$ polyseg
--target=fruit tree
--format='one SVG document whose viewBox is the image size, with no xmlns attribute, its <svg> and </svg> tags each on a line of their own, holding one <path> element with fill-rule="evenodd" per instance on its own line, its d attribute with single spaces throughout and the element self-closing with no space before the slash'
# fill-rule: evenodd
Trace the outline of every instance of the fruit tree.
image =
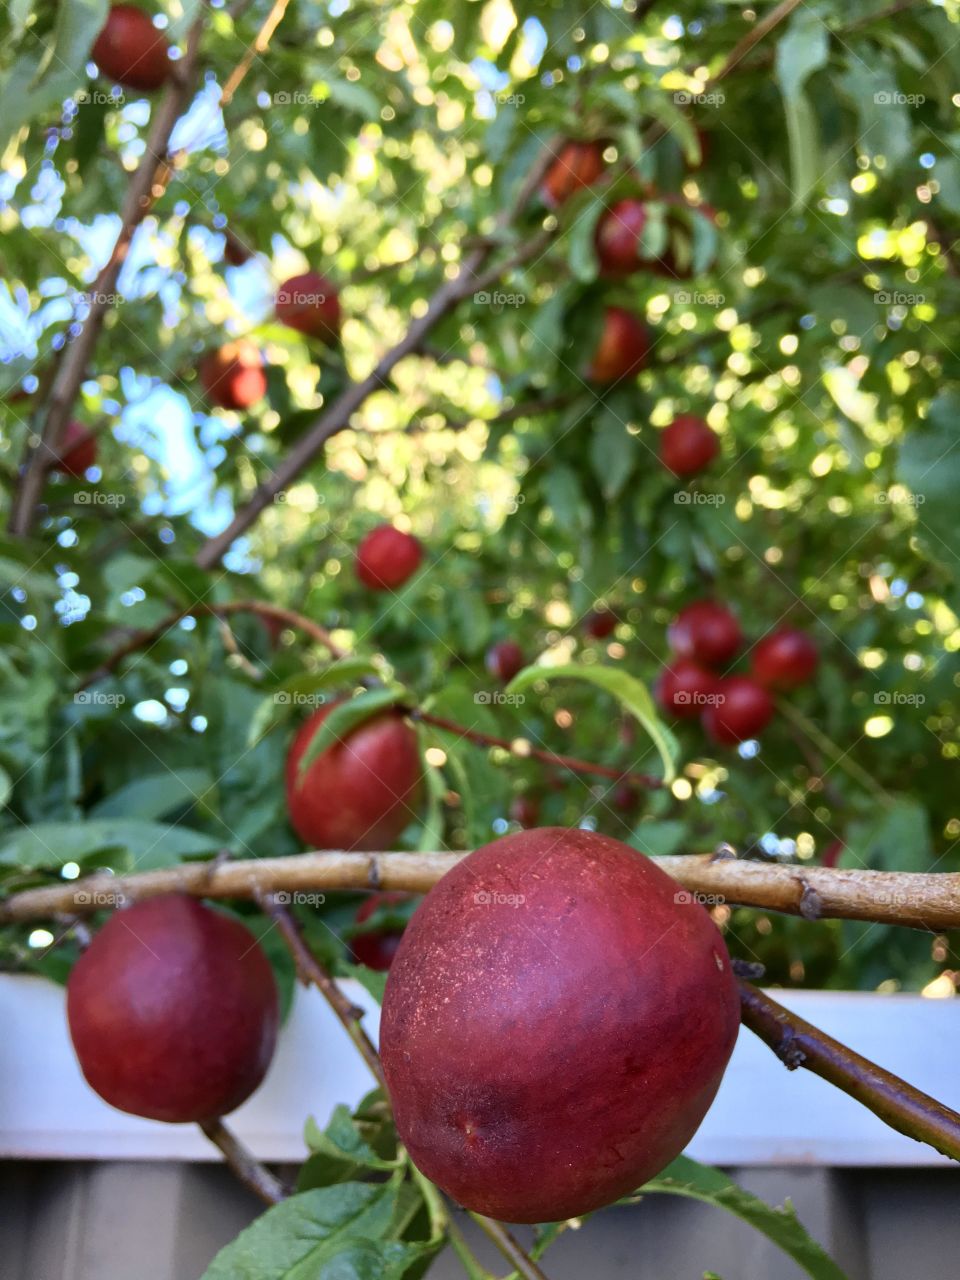
<svg viewBox="0 0 960 1280">
<path fill-rule="evenodd" d="M 819 1279 L 841 1273 L 802 1228 L 681 1154 L 715 1094 L 742 1021 L 787 1062 L 816 1071 L 905 1133 L 960 1158 L 960 1116 L 793 1017 L 755 984 L 954 994 L 960 979 L 960 810 L 957 805 L 960 427 L 958 286 L 960 13 L 954 0 L 766 0 L 755 6 L 605 0 L 588 7 L 522 0 L 141 0 L 22 0 L 0 14 L 0 464 L 6 503 L 0 562 L 0 963 L 66 984 L 70 1033 L 87 1082 L 111 1104 L 161 1122 L 197 1122 L 271 1209 L 211 1264 L 207 1280 L 296 1274 L 418 1277 L 449 1241 L 471 1277 L 488 1276 L 461 1238 L 454 1205 L 469 1211 L 520 1276 L 542 1278 L 541 1256 L 574 1218 L 643 1193 L 683 1193 L 735 1208 Z M 296 976 L 321 988 L 371 1070 L 371 1096 L 308 1133 L 312 1150 L 293 1189 L 245 1152 L 222 1119 L 254 1092 L 268 1068 Z M 382 1004 L 382 1061 L 340 980 L 361 981 Z M 540 1223 L 522 1249 L 503 1221 Z"/>
</svg>

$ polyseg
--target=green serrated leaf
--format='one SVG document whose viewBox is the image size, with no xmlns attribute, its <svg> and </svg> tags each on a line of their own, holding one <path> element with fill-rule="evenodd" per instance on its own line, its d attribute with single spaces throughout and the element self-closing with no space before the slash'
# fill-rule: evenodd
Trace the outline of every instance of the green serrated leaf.
<svg viewBox="0 0 960 1280">
<path fill-rule="evenodd" d="M 740 1187 L 719 1170 L 680 1156 L 657 1177 L 644 1185 L 639 1194 L 660 1193 L 679 1195 L 699 1200 L 734 1213 L 773 1241 L 814 1280 L 847 1280 L 845 1274 L 814 1239 L 806 1232 L 789 1201 L 782 1207 L 772 1207 Z"/>
<path fill-rule="evenodd" d="M 247 731 L 247 746 L 253 746 L 304 705 L 302 701 L 313 694 L 332 687 L 354 685 L 367 677 L 386 678 L 388 673 L 384 664 L 376 659 L 358 656 L 350 656 L 338 660 L 318 672 L 301 672 L 280 683 L 275 690 L 258 705 Z"/>
<path fill-rule="evenodd" d="M 213 784 L 213 777 L 209 769 L 197 767 L 162 771 L 136 779 L 105 798 L 90 811 L 94 819 L 125 817 L 154 820 L 169 814 L 172 810 L 196 803 Z"/>
<path fill-rule="evenodd" d="M 172 864 L 184 858 L 213 853 L 219 849 L 221 841 L 209 835 L 177 825 L 173 826 L 133 819 L 102 819 L 83 822 L 43 822 L 0 835 L 0 864 L 25 868 L 58 868 L 70 861 L 81 862 L 98 853 L 116 851 L 125 854 L 131 865 L 141 869 Z"/>
<path fill-rule="evenodd" d="M 562 678 L 580 679 L 603 689 L 614 696 L 641 724 L 652 740 L 664 766 L 664 782 L 668 784 L 676 777 L 676 761 L 679 756 L 679 747 L 673 734 L 659 719 L 652 698 L 647 689 L 640 681 L 624 672 L 607 666 L 585 666 L 571 663 L 554 667 L 534 666 L 521 671 L 507 687 L 507 693 L 516 693 L 528 688 L 538 681 Z"/>
</svg>

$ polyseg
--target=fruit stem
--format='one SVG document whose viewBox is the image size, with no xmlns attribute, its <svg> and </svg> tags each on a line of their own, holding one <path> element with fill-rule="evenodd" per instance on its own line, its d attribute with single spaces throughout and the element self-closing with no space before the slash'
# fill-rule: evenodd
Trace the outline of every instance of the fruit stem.
<svg viewBox="0 0 960 1280">
<path fill-rule="evenodd" d="M 657 776 L 627 771 L 532 747 L 522 738 L 506 739 L 469 728 L 449 719 L 419 710 L 413 710 L 410 714 L 413 719 L 451 733 L 478 745 L 501 748 L 518 757 L 535 759 L 559 768 L 565 768 L 578 773 L 592 774 L 620 782 L 626 782 L 648 789 L 655 789 L 663 786 L 663 780 Z"/>
<path fill-rule="evenodd" d="M 517 1241 L 501 1223 L 476 1212 L 470 1212 L 470 1216 L 509 1262 L 524 1280 L 547 1280 L 545 1274 L 533 1260 L 526 1254 Z"/>
<path fill-rule="evenodd" d="M 289 1192 L 273 1174 L 257 1161 L 221 1119 L 200 1122 L 199 1127 L 205 1135 L 222 1153 L 228 1166 L 240 1181 L 268 1205 L 276 1204 L 287 1198 Z"/>
<path fill-rule="evenodd" d="M 790 1070 L 802 1066 L 851 1096 L 900 1133 L 930 1145 L 953 1160 L 960 1161 L 960 1115 L 834 1039 L 777 1003 L 764 992 L 740 979 L 742 1022 L 770 1047 Z"/>
<path fill-rule="evenodd" d="M 269 893 L 255 893 L 255 897 L 264 912 L 274 920 L 293 956 L 299 978 L 304 985 L 313 984 L 318 988 L 345 1029 L 379 1085 L 386 1088 L 381 1064 L 377 1050 L 361 1025 L 362 1010 L 356 1007 L 343 993 L 334 979 L 316 957 L 305 942 L 298 923 L 288 909 L 279 903 Z"/>
</svg>

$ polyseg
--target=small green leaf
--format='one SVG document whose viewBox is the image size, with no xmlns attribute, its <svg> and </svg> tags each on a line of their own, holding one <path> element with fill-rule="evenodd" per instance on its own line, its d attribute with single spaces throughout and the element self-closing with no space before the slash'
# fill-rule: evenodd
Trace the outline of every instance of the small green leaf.
<svg viewBox="0 0 960 1280">
<path fill-rule="evenodd" d="M 128 817 L 153 820 L 163 817 L 175 809 L 197 803 L 213 784 L 213 777 L 209 769 L 197 767 L 163 771 L 137 778 L 99 802 L 91 812 L 94 818 Z"/>
<path fill-rule="evenodd" d="M 675 763 L 679 755 L 679 748 L 673 734 L 660 720 L 649 692 L 640 681 L 624 672 L 607 666 L 585 666 L 577 664 L 566 664 L 555 667 L 538 666 L 528 667 L 517 675 L 507 688 L 508 693 L 520 692 L 540 680 L 550 680 L 558 678 L 570 678 L 583 680 L 609 692 L 640 722 L 654 743 L 664 767 L 664 782 L 669 784 L 676 776 Z"/>
<path fill-rule="evenodd" d="M 783 1207 L 772 1207 L 738 1186 L 721 1171 L 698 1163 L 681 1155 L 657 1177 L 646 1184 L 638 1194 L 661 1193 L 678 1195 L 699 1200 L 734 1213 L 773 1241 L 814 1280 L 847 1280 L 846 1276 L 817 1242 L 805 1231 L 789 1201 Z"/>
<path fill-rule="evenodd" d="M 318 672 L 302 672 L 282 682 L 260 703 L 251 719 L 247 734 L 247 746 L 254 746 L 293 713 L 304 706 L 304 701 L 313 694 L 334 686 L 356 685 L 360 680 L 370 677 L 381 679 L 387 678 L 387 670 L 384 664 L 375 658 L 349 656 L 338 660 Z M 323 701 L 317 698 L 317 705 Z"/>
<path fill-rule="evenodd" d="M 819 139 L 815 114 L 804 92 L 804 85 L 811 74 L 826 64 L 829 52 L 828 31 L 820 16 L 811 9 L 803 7 L 794 16 L 786 33 L 778 44 L 776 54 L 776 78 L 782 93 L 787 124 L 793 188 L 793 206 L 799 207 L 816 184 L 822 169 L 819 157 Z"/>
<path fill-rule="evenodd" d="M 396 1166 L 396 1161 L 381 1159 L 363 1138 L 349 1109 L 341 1103 L 334 1110 L 325 1130 L 321 1130 L 313 1118 L 307 1121 L 304 1135 L 306 1144 L 312 1153 L 326 1155 L 342 1161 L 349 1161 L 357 1165 L 379 1170 L 393 1170 Z"/>
<path fill-rule="evenodd" d="M 336 743 L 344 741 L 352 731 L 379 713 L 402 701 L 407 693 L 400 685 L 366 691 L 334 707 L 319 726 L 299 762 L 298 774 L 301 779 L 310 766 L 323 752 Z"/>
<path fill-rule="evenodd" d="M 0 864 L 29 868 L 57 868 L 70 861 L 81 862 L 95 854 L 110 851 L 122 851 L 138 869 L 172 864 L 181 859 L 216 852 L 223 843 L 212 836 L 177 825 L 171 826 L 134 819 L 104 819 L 84 822 L 48 822 L 20 828 L 0 836 Z"/>
</svg>

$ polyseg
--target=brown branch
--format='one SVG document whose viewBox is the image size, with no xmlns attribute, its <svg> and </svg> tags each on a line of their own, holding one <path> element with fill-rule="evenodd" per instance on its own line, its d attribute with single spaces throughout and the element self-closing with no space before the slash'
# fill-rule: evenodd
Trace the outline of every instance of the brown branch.
<svg viewBox="0 0 960 1280">
<path fill-rule="evenodd" d="M 226 107 L 232 100 L 237 89 L 245 77 L 254 60 L 262 55 L 267 49 L 273 34 L 285 14 L 289 0 L 275 0 L 274 5 L 262 24 L 254 41 L 248 48 L 243 57 L 226 82 L 221 93 L 219 104 L 221 108 Z"/>
<path fill-rule="evenodd" d="M 166 632 L 186 617 L 196 615 L 221 617 L 247 612 L 278 621 L 301 630 L 326 648 L 335 659 L 345 656 L 325 628 L 293 610 L 254 600 L 239 600 L 222 603 L 197 602 L 172 612 L 153 627 L 136 632 L 113 651 L 96 670 L 86 676 L 77 687 L 82 690 L 104 678 L 116 670 L 124 658 L 137 651 L 148 649 Z"/>
<path fill-rule="evenodd" d="M 0 924 L 49 918 L 65 912 L 78 917 L 98 911 L 105 895 L 140 900 L 174 891 L 215 899 L 254 898 L 261 893 L 288 891 L 395 889 L 424 893 L 467 854 L 448 852 L 379 852 L 317 851 L 281 857 L 218 862 L 189 862 L 179 866 L 123 875 L 100 872 L 74 882 L 22 890 L 0 901 Z M 686 890 L 728 903 L 800 916 L 862 920 L 939 931 L 960 927 L 960 873 L 904 873 L 773 864 L 709 855 L 675 855 L 652 859 Z"/>
<path fill-rule="evenodd" d="M 298 924 L 288 909 L 269 893 L 257 892 L 255 896 L 262 909 L 273 919 L 281 933 L 294 959 L 298 976 L 304 985 L 316 985 L 345 1029 L 379 1085 L 386 1087 L 378 1053 L 361 1024 L 363 1010 L 354 1005 L 343 993 L 335 980 L 317 959 L 305 942 Z"/>
<path fill-rule="evenodd" d="M 226 1164 L 242 1183 L 268 1205 L 277 1204 L 287 1197 L 288 1191 L 274 1175 L 256 1160 L 220 1118 L 212 1121 L 201 1122 L 199 1126 L 207 1138 L 218 1147 L 225 1159 Z"/>
<path fill-rule="evenodd" d="M 541 236 L 527 241 L 498 266 L 484 270 L 497 241 L 492 239 L 473 250 L 464 259 L 455 278 L 445 280 L 434 294 L 423 316 L 413 320 L 403 338 L 382 356 L 368 377 L 348 386 L 296 443 L 269 478 L 261 484 L 223 532 L 206 540 L 195 561 L 202 568 L 209 569 L 218 563 L 234 541 L 251 526 L 265 509 L 312 461 L 330 438 L 350 426 L 350 420 L 370 395 L 381 389 L 398 363 L 421 348 L 427 336 L 442 319 L 469 295 L 540 252 L 544 244 Z M 552 147 L 548 145 L 524 182 L 513 205 L 497 220 L 500 230 L 508 225 L 531 196 L 553 156 Z"/>
<path fill-rule="evenodd" d="M 10 531 L 17 536 L 25 536 L 30 532 L 48 466 L 59 456 L 61 440 L 94 349 L 117 287 L 117 282 L 136 229 L 167 187 L 174 168 L 169 152 L 170 136 L 192 93 L 198 72 L 203 10 L 189 30 L 185 55 L 173 68 L 170 85 L 157 110 L 142 159 L 132 177 L 120 214 L 121 226 L 109 258 L 93 286 L 89 313 L 79 334 L 64 351 L 52 384 L 42 433 L 26 457 L 19 484 L 12 503 Z"/>
<path fill-rule="evenodd" d="M 470 1212 L 470 1216 L 509 1262 L 524 1280 L 547 1280 L 545 1274 L 539 1267 L 525 1252 L 509 1231 L 501 1223 L 476 1212 Z"/>
<path fill-rule="evenodd" d="M 552 752 L 530 746 L 527 740 L 519 736 L 511 740 L 469 728 L 449 719 L 418 710 L 414 710 L 409 713 L 413 719 L 451 733 L 478 745 L 501 748 L 520 758 L 532 758 L 555 767 L 568 769 L 574 772 L 604 777 L 614 781 L 625 782 L 648 789 L 657 789 L 663 787 L 663 780 L 655 775 L 631 772 Z"/>
<path fill-rule="evenodd" d="M 724 80 L 767 34 L 788 17 L 800 4 L 802 0 L 783 0 L 753 26 L 728 55 L 720 68 L 707 83 L 712 85 Z"/>
<path fill-rule="evenodd" d="M 740 980 L 742 1022 L 770 1047 L 790 1070 L 804 1067 L 851 1096 L 900 1133 L 930 1145 L 953 1160 L 960 1160 L 960 1115 L 834 1039 L 781 1006 L 760 990 Z"/>
</svg>

